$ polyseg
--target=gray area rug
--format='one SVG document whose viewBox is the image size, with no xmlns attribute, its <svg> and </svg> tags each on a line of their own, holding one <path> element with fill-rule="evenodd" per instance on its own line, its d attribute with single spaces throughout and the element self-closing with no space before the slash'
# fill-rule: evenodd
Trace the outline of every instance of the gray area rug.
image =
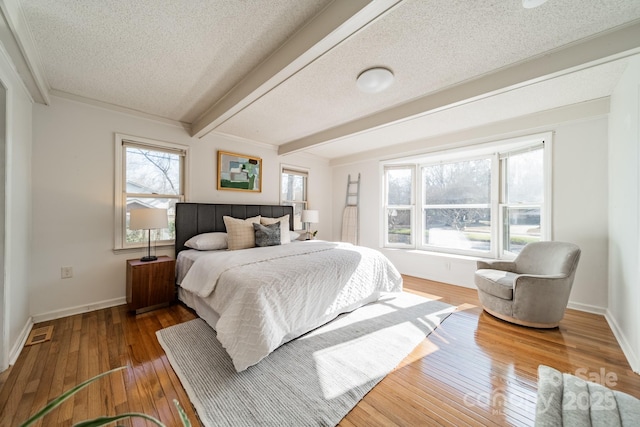
<svg viewBox="0 0 640 427">
<path fill-rule="evenodd" d="M 198 319 L 157 331 L 158 338 L 204 425 L 213 426 L 334 426 L 381 380 L 392 370 L 456 308 L 450 305 L 407 293 L 385 295 L 381 300 L 339 317 L 327 324 L 282 346 L 257 364 L 240 373 L 235 371 L 230 358 L 217 340 L 215 331 L 202 320 Z"/>
</svg>

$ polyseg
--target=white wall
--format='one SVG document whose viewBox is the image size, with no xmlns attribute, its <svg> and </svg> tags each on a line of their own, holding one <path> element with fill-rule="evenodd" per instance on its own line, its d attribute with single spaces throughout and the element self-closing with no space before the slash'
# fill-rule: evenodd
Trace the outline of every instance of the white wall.
<svg viewBox="0 0 640 427">
<path fill-rule="evenodd" d="M 30 197 L 31 175 L 32 117 L 32 102 L 2 45 L 0 45 L 0 80 L 7 90 L 6 150 L 5 221 L 5 270 L 4 303 L 2 310 L 4 328 L 0 359 L 0 371 L 4 370 L 17 356 L 30 327 L 29 294 L 29 272 L 34 267 L 30 256 L 31 232 L 31 201 Z"/>
<path fill-rule="evenodd" d="M 607 118 L 600 116 L 558 124 L 548 125 L 532 119 L 529 128 L 525 125 L 516 133 L 511 133 L 509 137 L 554 130 L 553 169 L 553 239 L 577 243 L 582 249 L 582 255 L 570 299 L 572 307 L 604 313 L 607 305 Z M 380 159 L 374 159 L 334 167 L 334 238 L 339 238 L 341 219 L 339 211 L 344 204 L 344 185 L 347 175 L 361 173 L 363 181 L 361 203 L 361 244 L 378 249 L 381 243 L 381 225 L 380 221 L 382 196 Z M 474 288 L 473 275 L 476 268 L 475 259 L 470 257 L 450 256 L 418 251 L 382 249 L 402 273 L 423 278 Z M 433 141 L 425 141 L 424 145 L 432 152 L 434 145 Z M 506 136 L 497 134 L 488 140 L 500 140 Z M 483 136 L 483 141 L 468 139 L 469 143 L 485 142 L 487 138 Z M 509 127 L 504 123 L 500 123 L 500 130 Z M 523 119 L 519 117 L 517 125 L 522 126 Z M 456 145 L 466 141 L 449 141 Z M 398 152 L 395 157 L 402 157 L 402 153 Z M 410 144 L 413 151 L 417 144 Z M 486 126 L 482 132 L 487 135 Z"/>
<path fill-rule="evenodd" d="M 330 188 L 322 185 L 332 179 L 328 162 L 312 156 L 298 155 L 279 157 L 274 147 L 235 141 L 215 134 L 201 139 L 192 139 L 182 127 L 150 120 L 53 96 L 51 106 L 36 105 L 34 109 L 33 178 L 33 251 L 29 264 L 34 266 L 30 289 L 31 313 L 40 320 L 125 302 L 125 260 L 142 256 L 142 250 L 114 252 L 114 134 L 119 133 L 187 145 L 191 148 L 188 199 L 197 202 L 279 204 L 279 165 L 283 163 L 307 168 L 310 172 L 310 202 L 328 219 L 331 207 Z M 263 192 L 255 193 L 216 190 L 216 162 L 218 149 L 257 156 L 263 159 Z M 60 279 L 61 266 L 72 266 L 74 275 L 71 279 Z M 318 225 L 321 234 L 331 234 L 331 228 L 327 221 Z M 173 255 L 173 248 L 168 248 L 157 253 Z"/>
<path fill-rule="evenodd" d="M 607 317 L 634 371 L 640 372 L 640 209 L 639 200 L 640 182 L 640 146 L 640 58 L 634 57 L 620 80 L 611 98 L 609 166 L 610 170 L 609 191 L 610 195 L 609 226 L 610 233 L 609 254 L 609 309 Z"/>
</svg>

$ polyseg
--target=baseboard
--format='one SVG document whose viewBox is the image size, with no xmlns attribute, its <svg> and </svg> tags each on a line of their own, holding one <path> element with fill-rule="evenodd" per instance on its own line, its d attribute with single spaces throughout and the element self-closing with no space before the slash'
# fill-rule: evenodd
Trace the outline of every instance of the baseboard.
<svg viewBox="0 0 640 427">
<path fill-rule="evenodd" d="M 640 357 L 635 352 L 633 348 L 629 343 L 616 321 L 615 318 L 607 308 L 606 312 L 605 317 L 626 358 L 632 369 L 635 373 L 640 374 Z"/>
<path fill-rule="evenodd" d="M 569 301 L 567 307 L 567 308 L 590 313 L 602 315 L 604 316 L 607 312 L 607 308 L 603 307 L 586 304 L 578 303 Z"/>
<path fill-rule="evenodd" d="M 15 343 L 12 347 L 9 356 L 9 366 L 14 365 L 22 350 L 26 342 L 35 322 L 34 322 L 32 317 L 29 317 L 23 328 L 20 333 L 18 338 Z"/>
<path fill-rule="evenodd" d="M 87 305 L 83 305 L 49 312 L 36 315 L 33 316 L 33 324 L 69 316 L 98 310 L 115 306 L 126 304 L 126 296 L 98 302 Z"/>
</svg>

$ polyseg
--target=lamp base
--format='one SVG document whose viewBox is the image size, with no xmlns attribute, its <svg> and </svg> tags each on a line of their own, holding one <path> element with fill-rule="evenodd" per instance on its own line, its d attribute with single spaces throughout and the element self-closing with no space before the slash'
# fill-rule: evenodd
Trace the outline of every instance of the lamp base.
<svg viewBox="0 0 640 427">
<path fill-rule="evenodd" d="M 153 261 L 157 260 L 157 257 L 155 256 L 145 256 L 141 258 L 140 261 L 145 262 Z"/>
</svg>

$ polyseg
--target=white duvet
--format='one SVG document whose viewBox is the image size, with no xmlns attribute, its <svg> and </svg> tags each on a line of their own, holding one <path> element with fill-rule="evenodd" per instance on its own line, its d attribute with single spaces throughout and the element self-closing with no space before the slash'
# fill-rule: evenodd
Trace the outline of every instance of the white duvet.
<svg viewBox="0 0 640 427">
<path fill-rule="evenodd" d="M 349 311 L 379 298 L 381 292 L 397 292 L 402 290 L 402 278 L 393 265 L 378 251 L 345 243 L 308 241 L 263 248 L 254 248 L 236 251 L 213 251 L 199 256 L 180 282 L 180 286 L 204 299 L 220 315 L 216 325 L 217 337 L 232 359 L 235 369 L 239 372 L 257 363 L 282 344 L 327 322 L 341 313 Z"/>
</svg>

